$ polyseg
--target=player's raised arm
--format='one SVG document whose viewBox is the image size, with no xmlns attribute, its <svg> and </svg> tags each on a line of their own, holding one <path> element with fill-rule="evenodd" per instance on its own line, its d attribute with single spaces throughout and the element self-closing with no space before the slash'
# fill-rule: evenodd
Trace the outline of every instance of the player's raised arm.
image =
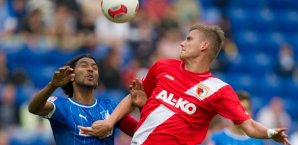
<svg viewBox="0 0 298 145">
<path fill-rule="evenodd" d="M 68 66 L 64 66 L 64 67 L 59 68 L 59 70 L 55 72 L 52 79 L 50 83 L 34 95 L 31 101 L 30 101 L 28 109 L 29 109 L 29 112 L 38 115 L 43 116 L 48 115 L 48 113 L 52 111 L 54 107 L 52 103 L 48 102 L 47 101 L 47 100 L 50 96 L 56 89 L 57 88 L 65 85 L 70 81 L 74 79 L 73 69 Z"/>
<path fill-rule="evenodd" d="M 249 136 L 254 138 L 267 139 L 272 139 L 276 141 L 277 142 L 283 143 L 285 145 L 290 145 L 290 143 L 288 139 L 288 135 L 286 135 L 285 131 L 287 130 L 284 128 L 279 128 L 269 129 L 265 127 L 261 124 L 257 122 L 252 119 L 248 119 L 239 125 L 244 132 Z"/>
</svg>

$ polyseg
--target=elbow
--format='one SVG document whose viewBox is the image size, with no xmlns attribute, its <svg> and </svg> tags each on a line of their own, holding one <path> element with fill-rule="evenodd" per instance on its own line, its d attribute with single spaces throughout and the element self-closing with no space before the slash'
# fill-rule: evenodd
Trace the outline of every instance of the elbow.
<svg viewBox="0 0 298 145">
<path fill-rule="evenodd" d="M 35 108 L 35 107 L 30 104 L 29 103 L 28 110 L 29 112 L 33 114 L 37 114 L 38 113 Z"/>
<path fill-rule="evenodd" d="M 262 139 L 266 139 L 266 134 L 267 136 L 266 132 L 263 132 L 267 129 L 262 126 L 262 125 L 255 121 L 251 119 L 250 119 L 246 121 L 240 125 L 241 129 L 244 131 L 247 136 L 254 138 Z"/>
<path fill-rule="evenodd" d="M 33 114 L 35 114 L 34 108 L 33 110 L 32 107 L 28 106 L 28 111 Z"/>
<path fill-rule="evenodd" d="M 254 120 L 250 119 L 248 120 L 247 120 L 241 124 L 240 125 L 241 129 L 245 132 L 246 135 L 250 137 L 255 137 L 252 135 L 254 135 L 253 131 L 254 133 L 253 125 L 253 121 Z"/>
</svg>

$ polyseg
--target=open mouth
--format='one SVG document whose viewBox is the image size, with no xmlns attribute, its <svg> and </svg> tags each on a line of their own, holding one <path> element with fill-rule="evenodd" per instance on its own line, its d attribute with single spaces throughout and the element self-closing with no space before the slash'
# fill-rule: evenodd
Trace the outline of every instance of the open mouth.
<svg viewBox="0 0 298 145">
<path fill-rule="evenodd" d="M 93 80 L 94 78 L 94 76 L 90 74 L 86 76 L 88 80 Z"/>
</svg>

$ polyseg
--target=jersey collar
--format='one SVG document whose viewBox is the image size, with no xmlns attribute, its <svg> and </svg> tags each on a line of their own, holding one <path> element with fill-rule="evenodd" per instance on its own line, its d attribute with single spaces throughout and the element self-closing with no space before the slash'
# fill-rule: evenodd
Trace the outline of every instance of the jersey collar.
<svg viewBox="0 0 298 145">
<path fill-rule="evenodd" d="M 198 75 L 202 77 L 208 77 L 212 75 L 210 71 L 210 70 L 205 72 L 199 73 L 193 72 L 186 70 L 184 66 L 186 64 L 182 61 L 181 60 L 180 69 L 184 72 L 185 72 L 189 74 Z"/>
<path fill-rule="evenodd" d="M 89 105 L 90 104 L 86 105 L 88 104 L 83 104 L 75 101 L 70 98 L 67 99 L 73 104 L 80 107 L 86 108 L 90 108 L 94 107 L 97 103 L 97 99 L 95 99 L 94 103 Z"/>
</svg>

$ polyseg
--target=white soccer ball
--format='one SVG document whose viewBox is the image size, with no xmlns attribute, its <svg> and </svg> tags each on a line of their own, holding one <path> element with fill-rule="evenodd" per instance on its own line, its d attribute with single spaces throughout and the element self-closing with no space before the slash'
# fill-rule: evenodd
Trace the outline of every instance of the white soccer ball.
<svg viewBox="0 0 298 145">
<path fill-rule="evenodd" d="M 134 18 L 137 12 L 139 7 L 139 3 L 138 0 L 102 0 L 101 3 L 101 5 L 102 11 L 105 17 L 111 21 L 117 23 L 122 23 L 127 22 Z"/>
</svg>

